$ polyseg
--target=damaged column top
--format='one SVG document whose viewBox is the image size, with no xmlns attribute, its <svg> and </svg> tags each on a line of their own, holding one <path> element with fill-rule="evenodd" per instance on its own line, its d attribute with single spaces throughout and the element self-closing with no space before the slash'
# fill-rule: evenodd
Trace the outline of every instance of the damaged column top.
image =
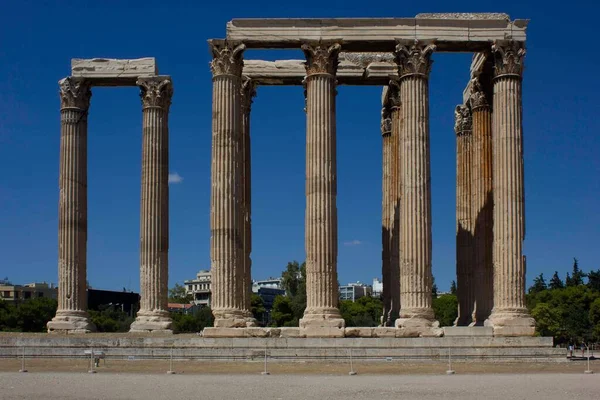
<svg viewBox="0 0 600 400">
<path fill-rule="evenodd" d="M 71 76 L 81 78 L 86 78 L 95 86 L 136 86 L 136 82 L 139 77 L 158 75 L 158 69 L 156 63 L 155 58 L 151 57 L 146 58 L 132 59 L 110 59 L 104 58 L 82 59 L 71 59 Z"/>
</svg>

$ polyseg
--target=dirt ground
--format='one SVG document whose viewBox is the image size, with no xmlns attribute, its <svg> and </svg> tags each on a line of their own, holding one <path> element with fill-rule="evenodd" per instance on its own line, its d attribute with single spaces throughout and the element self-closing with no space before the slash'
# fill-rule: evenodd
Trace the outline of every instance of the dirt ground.
<svg viewBox="0 0 600 400">
<path fill-rule="evenodd" d="M 556 363 L 506 363 L 460 362 L 453 363 L 452 368 L 458 374 L 483 374 L 522 373 L 526 374 L 547 373 L 581 373 L 588 368 L 586 362 L 579 361 Z M 408 362 L 397 360 L 389 362 L 354 362 L 353 369 L 362 375 L 445 374 L 449 364 L 440 362 Z M 264 370 L 264 361 L 237 361 L 227 362 L 174 360 L 172 369 L 178 374 L 259 374 Z M 350 362 L 268 362 L 267 369 L 272 374 L 312 374 L 347 375 L 350 370 Z M 95 368 L 98 373 L 122 373 L 163 374 L 170 369 L 170 360 L 118 360 L 110 359 L 100 361 L 99 367 Z M 25 359 L 25 368 L 30 372 L 84 372 L 90 369 L 90 361 L 83 359 Z M 0 372 L 17 372 L 21 367 L 21 359 L 0 359 Z M 591 361 L 591 369 L 600 372 L 600 360 Z"/>
</svg>

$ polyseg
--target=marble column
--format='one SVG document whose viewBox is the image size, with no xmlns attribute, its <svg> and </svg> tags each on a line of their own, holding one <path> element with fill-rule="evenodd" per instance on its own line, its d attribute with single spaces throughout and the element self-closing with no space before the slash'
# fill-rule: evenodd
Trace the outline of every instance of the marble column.
<svg viewBox="0 0 600 400">
<path fill-rule="evenodd" d="M 391 286 L 394 284 L 391 279 L 390 233 L 392 208 L 390 192 L 392 175 L 391 171 L 392 157 L 393 153 L 391 144 L 392 123 L 390 105 L 385 105 L 382 110 L 381 130 L 382 138 L 382 293 L 383 311 L 381 319 L 381 326 L 389 326 L 393 321 L 391 318 Z"/>
<path fill-rule="evenodd" d="M 423 336 L 443 334 L 434 318 L 431 292 L 432 284 L 431 257 L 432 253 L 431 230 L 430 158 L 429 127 L 429 104 L 428 79 L 431 67 L 431 55 L 437 46 L 433 44 L 425 44 L 416 41 L 409 43 L 399 43 L 396 48 L 396 58 L 400 80 L 400 101 L 402 105 L 402 120 L 400 136 L 401 172 L 402 190 L 400 212 L 401 227 L 400 238 L 400 254 L 401 258 L 400 269 L 400 316 L 396 321 L 396 327 L 413 329 Z"/>
<path fill-rule="evenodd" d="M 389 85 L 389 103 L 391 123 L 391 130 L 389 142 L 389 155 L 390 183 L 388 195 L 389 219 L 389 283 L 388 287 L 389 293 L 389 307 L 387 307 L 388 313 L 385 317 L 386 321 L 386 326 L 394 326 L 396 318 L 398 318 L 400 306 L 400 201 L 402 188 L 401 181 L 400 127 L 401 123 L 401 106 L 398 81 L 392 80 Z"/>
<path fill-rule="evenodd" d="M 473 239 L 473 223 L 471 209 L 472 198 L 471 194 L 472 178 L 472 121 L 470 108 L 466 105 L 458 105 L 455 111 L 456 155 L 456 255 L 458 314 L 456 325 L 465 327 L 471 323 L 474 304 L 473 270 L 474 264 Z"/>
<path fill-rule="evenodd" d="M 143 132 L 142 145 L 141 197 L 140 216 L 140 309 L 135 320 L 130 327 L 130 332 L 171 332 L 172 321 L 168 309 L 168 260 L 169 238 L 169 189 L 168 185 L 169 163 L 169 140 L 168 117 L 173 91 L 172 82 L 169 76 L 140 77 L 136 83 L 140 88 L 140 94 L 142 105 L 142 128 Z"/>
<path fill-rule="evenodd" d="M 302 49 L 307 57 L 306 68 L 306 103 L 307 125 L 306 170 L 306 198 L 305 233 L 307 288 L 307 307 L 300 323 L 301 332 L 307 336 L 321 336 L 326 337 L 343 336 L 344 322 L 338 308 L 339 299 L 338 290 L 337 265 L 338 240 L 337 233 L 337 208 L 336 204 L 337 190 L 336 149 L 336 108 L 335 104 L 338 57 L 341 46 L 336 43 L 303 44 Z"/>
<path fill-rule="evenodd" d="M 46 324 L 49 332 L 85 333 L 95 331 L 95 327 L 90 321 L 87 312 L 86 268 L 87 254 L 87 120 L 91 94 L 89 81 L 68 77 L 59 81 L 59 92 L 61 103 L 61 131 L 60 154 L 59 190 L 58 268 L 58 307 L 55 317 Z"/>
<path fill-rule="evenodd" d="M 211 266 L 212 288 L 212 309 L 215 319 L 214 324 L 215 328 L 240 328 L 254 325 L 255 321 L 247 315 L 244 309 L 244 258 L 243 187 L 241 182 L 243 165 L 242 148 L 242 124 L 241 97 L 243 58 L 244 44 L 221 43 L 210 43 L 213 59 L 210 65 L 213 77 L 212 165 L 211 170 Z"/>
<path fill-rule="evenodd" d="M 494 279 L 494 305 L 491 316 L 485 321 L 485 325 L 493 327 L 495 336 L 529 336 L 535 333 L 535 322 L 528 312 L 525 302 L 525 268 L 522 250 L 525 231 L 523 148 L 522 125 L 522 76 L 525 51 L 521 43 L 510 41 L 504 41 L 493 44 L 492 49 L 494 60 L 493 103 L 494 108 L 492 129 L 493 153 L 494 241 L 493 257 Z"/>
<path fill-rule="evenodd" d="M 248 318 L 252 318 L 251 305 L 251 289 L 252 285 L 251 272 L 252 229 L 251 224 L 251 152 L 250 121 L 251 107 L 253 99 L 256 94 L 256 86 L 255 82 L 248 78 L 243 78 L 241 92 L 242 126 L 241 150 L 242 164 L 241 192 L 242 196 L 242 210 L 243 214 L 242 218 L 243 228 L 243 283 L 242 287 L 243 293 L 243 301 L 242 308 Z"/>
<path fill-rule="evenodd" d="M 489 316 L 493 305 L 493 262 L 492 257 L 493 251 L 493 210 L 492 137 L 492 118 L 491 97 L 479 78 L 474 78 L 471 82 L 470 103 L 472 111 L 472 165 L 472 184 L 471 188 L 472 204 L 471 215 L 474 231 L 473 243 L 474 249 L 474 286 L 475 306 L 472 325 L 482 325 Z"/>
</svg>

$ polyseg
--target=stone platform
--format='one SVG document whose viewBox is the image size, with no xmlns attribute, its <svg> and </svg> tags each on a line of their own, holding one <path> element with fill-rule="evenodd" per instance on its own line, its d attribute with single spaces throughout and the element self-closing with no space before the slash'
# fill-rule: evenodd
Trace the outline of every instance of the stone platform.
<svg viewBox="0 0 600 400">
<path fill-rule="evenodd" d="M 2 333 L 0 337 L 0 358 L 20 357 L 24 350 L 27 358 L 79 358 L 90 357 L 83 352 L 90 349 L 102 351 L 108 359 L 167 359 L 171 354 L 178 360 L 205 361 L 261 360 L 267 351 L 269 359 L 283 361 L 328 361 L 346 359 L 350 357 L 365 361 L 387 361 L 396 360 L 419 361 L 432 361 L 446 359 L 450 352 L 454 361 L 511 361 L 556 362 L 567 361 L 565 349 L 553 348 L 553 338 L 541 337 L 502 338 L 498 337 L 446 337 L 412 338 L 381 337 L 377 338 L 309 338 L 285 337 L 209 338 L 188 334 L 172 335 L 96 334 L 74 335 L 38 334 L 14 334 Z"/>
</svg>

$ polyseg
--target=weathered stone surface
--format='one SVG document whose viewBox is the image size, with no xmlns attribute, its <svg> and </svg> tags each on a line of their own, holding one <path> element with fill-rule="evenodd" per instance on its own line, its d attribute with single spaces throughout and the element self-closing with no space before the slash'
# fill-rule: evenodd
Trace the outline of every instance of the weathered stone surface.
<svg viewBox="0 0 600 400">
<path fill-rule="evenodd" d="M 239 328 L 256 325 L 255 321 L 244 308 L 246 303 L 244 294 L 246 254 L 244 249 L 245 225 L 243 218 L 242 173 L 243 169 L 242 140 L 243 132 L 241 102 L 243 53 L 244 45 L 220 45 L 211 43 L 213 58 L 211 65 L 213 76 L 212 166 L 211 171 L 211 259 L 212 287 L 212 309 L 215 319 L 214 328 Z"/>
<path fill-rule="evenodd" d="M 518 41 L 525 41 L 527 20 L 509 20 L 499 14 L 469 15 L 462 14 L 446 15 L 440 19 L 440 14 L 425 18 L 423 14 L 417 18 L 369 18 L 285 19 L 234 19 L 227 24 L 227 40 L 242 41 L 250 48 L 297 48 L 307 41 L 342 41 L 345 51 L 392 51 L 397 39 L 418 40 L 436 40 L 440 51 L 478 51 L 487 48 L 491 41 L 504 39 L 510 37 Z"/>
<path fill-rule="evenodd" d="M 392 327 L 377 327 L 372 329 L 372 337 L 380 338 L 391 337 L 396 337 L 397 329 Z"/>
<path fill-rule="evenodd" d="M 141 91 L 140 96 L 142 101 L 143 115 L 142 127 L 143 131 L 140 220 L 140 310 L 131 326 L 133 332 L 163 330 L 171 329 L 171 319 L 167 309 L 168 297 L 168 260 L 169 238 L 169 190 L 168 183 L 169 165 L 168 161 L 169 147 L 168 115 L 173 91 L 172 83 L 169 76 L 141 78 L 137 81 Z"/>
<path fill-rule="evenodd" d="M 495 20 L 510 21 L 509 15 L 504 13 L 420 13 L 416 15 L 416 19 L 455 19 L 478 20 Z"/>
<path fill-rule="evenodd" d="M 61 108 L 61 129 L 59 187 L 58 272 L 59 278 L 58 307 L 56 315 L 47 325 L 49 332 L 90 332 L 96 329 L 89 321 L 87 311 L 86 273 L 87 263 L 87 130 L 88 112 L 91 95 L 89 81 L 69 77 L 59 81 Z"/>
<path fill-rule="evenodd" d="M 400 76 L 400 101 L 402 105 L 403 122 L 400 131 L 400 153 L 402 190 L 400 201 L 400 221 L 402 221 L 400 236 L 400 316 L 395 323 L 396 328 L 409 327 L 429 332 L 434 318 L 431 294 L 432 283 L 431 260 L 431 205 L 429 147 L 429 108 L 428 79 L 431 63 L 430 57 L 436 46 L 429 44 L 413 43 L 411 44 L 399 44 L 396 51 Z"/>
<path fill-rule="evenodd" d="M 455 111 L 456 155 L 456 260 L 458 315 L 456 325 L 465 326 L 471 324 L 475 303 L 474 295 L 475 285 L 473 281 L 474 273 L 474 251 L 473 247 L 474 221 L 472 217 L 472 129 L 472 122 L 471 109 L 466 105 L 458 105 Z"/>
<path fill-rule="evenodd" d="M 93 85 L 111 85 L 134 86 L 138 78 L 144 76 L 151 76 L 158 75 L 158 69 L 156 63 L 155 58 L 149 57 L 148 58 L 132 59 L 108 59 L 104 58 L 82 59 L 71 59 L 71 73 L 73 77 L 84 78 L 88 79 Z"/>
<path fill-rule="evenodd" d="M 455 327 L 443 327 L 444 337 L 477 337 L 482 336 L 493 337 L 494 333 L 492 328 L 480 326 L 474 327 L 457 326 Z"/>
<path fill-rule="evenodd" d="M 344 336 L 347 337 L 372 337 L 374 328 L 351 327 L 350 327 L 348 327 L 344 329 Z"/>
<path fill-rule="evenodd" d="M 306 204 L 305 229 L 307 306 L 300 322 L 301 333 L 309 337 L 329 337 L 343 337 L 344 322 L 337 307 L 339 301 L 337 269 L 337 208 L 336 204 L 337 182 L 336 157 L 335 91 L 335 75 L 340 47 L 338 43 L 320 43 L 312 45 L 304 45 L 303 49 L 307 56 L 306 100 L 307 127 L 306 176 Z"/>
<path fill-rule="evenodd" d="M 494 270 L 494 306 L 491 315 L 484 325 L 493 327 L 495 335 L 516 335 L 535 334 L 535 321 L 530 316 L 525 303 L 525 259 L 523 255 L 523 241 L 525 233 L 524 190 L 522 116 L 521 78 L 525 49 L 517 42 L 501 42 L 493 45 L 494 64 L 493 102 L 494 106 L 492 134 L 494 154 L 493 160 L 494 238 L 493 262 Z"/>
<path fill-rule="evenodd" d="M 304 337 L 302 333 L 300 332 L 300 328 L 290 327 L 286 327 L 284 328 L 280 328 L 280 337 L 283 338 L 299 338 Z"/>
</svg>

